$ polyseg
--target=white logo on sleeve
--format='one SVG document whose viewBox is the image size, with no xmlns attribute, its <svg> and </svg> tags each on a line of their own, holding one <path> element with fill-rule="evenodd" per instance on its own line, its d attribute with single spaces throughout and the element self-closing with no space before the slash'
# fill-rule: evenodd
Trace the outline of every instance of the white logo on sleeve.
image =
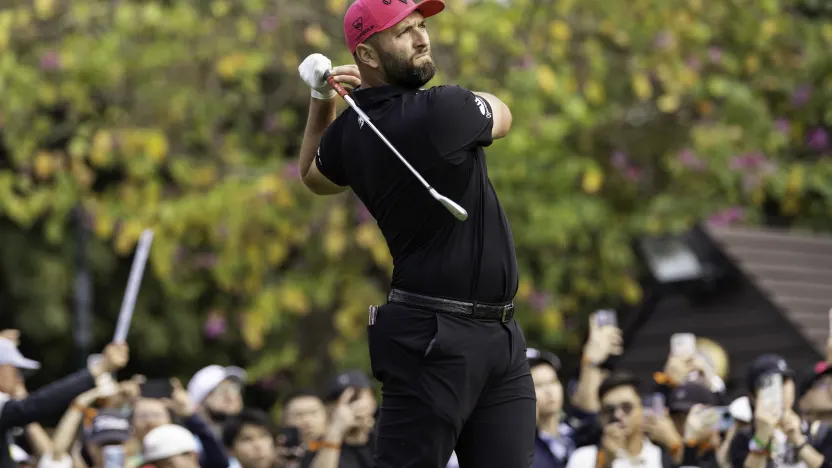
<svg viewBox="0 0 832 468">
<path fill-rule="evenodd" d="M 483 99 L 478 96 L 475 96 L 475 101 L 480 110 L 481 114 L 490 119 L 492 117 L 491 113 L 488 108 Z"/>
<path fill-rule="evenodd" d="M 360 129 L 363 128 L 364 123 L 364 119 L 361 117 L 359 117 L 358 120 L 359 127 Z"/>
</svg>

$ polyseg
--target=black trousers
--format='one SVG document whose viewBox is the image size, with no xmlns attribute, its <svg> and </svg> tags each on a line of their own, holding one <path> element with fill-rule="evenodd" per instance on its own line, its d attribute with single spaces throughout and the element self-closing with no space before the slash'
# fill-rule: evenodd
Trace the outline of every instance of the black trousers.
<svg viewBox="0 0 832 468">
<path fill-rule="evenodd" d="M 532 462 L 536 421 L 536 403 L 534 387 L 525 354 L 525 340 L 519 327 L 513 319 L 503 324 L 498 321 L 477 321 L 395 303 L 390 303 L 379 307 L 375 322 L 368 327 L 369 348 L 373 375 L 382 383 L 382 399 L 377 426 L 375 468 L 444 468 L 455 449 L 461 468 L 529 468 Z"/>
</svg>

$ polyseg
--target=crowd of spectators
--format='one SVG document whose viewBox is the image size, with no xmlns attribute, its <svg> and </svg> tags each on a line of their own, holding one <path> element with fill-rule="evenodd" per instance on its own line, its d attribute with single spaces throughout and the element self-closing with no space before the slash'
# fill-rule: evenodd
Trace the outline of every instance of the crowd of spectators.
<svg viewBox="0 0 832 468">
<path fill-rule="evenodd" d="M 0 434 L 0 468 L 373 468 L 373 442 L 378 403 L 372 379 L 359 370 L 338 373 L 322 391 L 299 391 L 283 399 L 280 421 L 274 421 L 266 412 L 247 406 L 242 394 L 247 372 L 240 368 L 211 365 L 196 372 L 184 386 L 178 379 L 149 380 L 139 375 L 117 383 L 112 376 L 128 363 L 128 345 L 112 343 L 86 368 L 29 394 L 22 375 L 39 368 L 39 363 L 26 358 L 18 351 L 19 332 L 7 330 L 0 332 Z M 537 424 L 533 468 L 788 467 L 832 467 L 832 434 L 827 423 L 832 421 L 832 367 L 824 361 L 798 375 L 780 355 L 760 355 L 747 369 L 746 395 L 729 401 L 723 383 L 704 354 L 699 352 L 688 334 L 674 335 L 664 369 L 658 369 L 651 382 L 640 381 L 634 374 L 608 365 L 610 358 L 623 353 L 621 330 L 592 316 L 577 378 L 565 384 L 561 379 L 561 361 L 555 354 L 529 347 L 527 356 L 537 395 Z M 57 428 L 46 430 L 39 422 L 62 412 Z M 447 468 L 457 468 L 460 462 L 452 452 Z"/>
</svg>

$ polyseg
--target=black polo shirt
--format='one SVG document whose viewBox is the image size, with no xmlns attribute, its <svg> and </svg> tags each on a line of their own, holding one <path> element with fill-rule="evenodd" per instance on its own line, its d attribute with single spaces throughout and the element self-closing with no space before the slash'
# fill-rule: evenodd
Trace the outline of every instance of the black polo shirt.
<svg viewBox="0 0 832 468">
<path fill-rule="evenodd" d="M 334 183 L 351 188 L 375 218 L 386 240 L 394 261 L 392 287 L 426 295 L 482 302 L 504 303 L 514 298 L 518 285 L 518 274 L 511 228 L 487 174 L 484 146 L 490 146 L 493 121 L 492 110 L 485 100 L 458 86 L 439 86 L 424 90 L 410 90 L 389 86 L 355 90 L 352 96 L 377 127 L 419 173 L 438 191 L 463 206 L 470 216 L 464 223 L 456 220 L 420 183 L 351 108 L 344 111 L 329 128 L 321 140 L 316 161 L 319 171 Z"/>
</svg>

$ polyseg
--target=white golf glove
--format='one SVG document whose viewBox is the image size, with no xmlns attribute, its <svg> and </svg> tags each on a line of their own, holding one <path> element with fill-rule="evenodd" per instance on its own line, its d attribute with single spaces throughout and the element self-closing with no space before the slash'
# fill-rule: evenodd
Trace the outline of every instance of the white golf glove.
<svg viewBox="0 0 832 468">
<path fill-rule="evenodd" d="M 324 100 L 328 100 L 336 95 L 336 91 L 330 87 L 323 77 L 326 72 L 332 70 L 332 64 L 330 59 L 321 54 L 315 53 L 310 55 L 299 65 L 298 70 L 300 75 L 303 80 L 311 89 L 311 96 L 315 99 Z"/>
</svg>

